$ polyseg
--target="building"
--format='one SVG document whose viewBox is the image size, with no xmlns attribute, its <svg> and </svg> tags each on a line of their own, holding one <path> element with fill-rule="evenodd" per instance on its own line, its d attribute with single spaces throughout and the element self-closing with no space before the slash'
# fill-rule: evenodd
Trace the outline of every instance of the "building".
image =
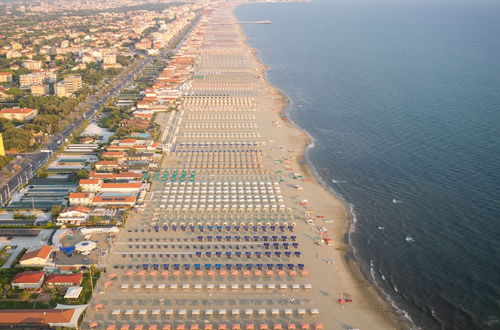
<svg viewBox="0 0 500 330">
<path fill-rule="evenodd" d="M 24 289 L 40 289 L 43 284 L 45 273 L 41 271 L 25 271 L 15 275 L 14 279 L 12 280 L 11 284 L 13 288 Z"/>
<path fill-rule="evenodd" d="M 79 186 L 83 192 L 98 192 L 101 184 L 101 181 L 97 179 L 81 179 L 79 182 Z"/>
<path fill-rule="evenodd" d="M 73 93 L 77 91 L 82 88 L 83 85 L 81 76 L 76 75 L 72 75 L 64 78 L 64 83 L 66 91 L 70 93 Z"/>
<path fill-rule="evenodd" d="M 36 96 L 43 96 L 49 94 L 49 86 L 45 84 L 40 84 L 42 85 L 32 85 L 30 88 L 32 94 Z"/>
<path fill-rule="evenodd" d="M 134 150 L 139 151 L 155 151 L 162 148 L 159 143 L 152 140 L 139 140 L 131 138 L 127 139 L 119 140 L 115 140 L 111 141 L 111 144 L 106 147 L 107 150 L 114 151 Z"/>
<path fill-rule="evenodd" d="M 101 158 L 106 159 L 122 159 L 126 156 L 126 152 L 120 151 L 106 151 L 108 152 L 104 152 L 101 154 Z"/>
<path fill-rule="evenodd" d="M 92 199 L 95 195 L 93 193 L 83 192 L 73 192 L 68 195 L 70 205 L 79 205 L 88 206 L 92 205 Z"/>
<path fill-rule="evenodd" d="M 42 68 L 42 61 L 31 60 L 27 60 L 22 62 L 23 67 L 24 67 L 31 70 L 41 70 Z"/>
<path fill-rule="evenodd" d="M 65 86 L 64 81 L 60 81 L 54 85 L 54 94 L 59 97 L 70 97 L 71 95 L 71 93 L 67 92 Z"/>
<path fill-rule="evenodd" d="M 107 172 L 99 172 L 91 171 L 89 174 L 89 178 L 93 179 L 110 180 L 139 180 L 143 177 L 142 173 L 132 172 L 121 172 L 117 173 Z"/>
<path fill-rule="evenodd" d="M 0 82 L 12 82 L 12 73 L 10 72 L 0 72 Z"/>
<path fill-rule="evenodd" d="M 28 74 L 21 74 L 19 77 L 20 88 L 26 87 L 29 87 L 35 85 L 40 85 L 44 83 L 44 75 L 37 73 L 30 73 Z"/>
<path fill-rule="evenodd" d="M 25 327 L 33 329 L 34 326 L 46 328 L 48 326 L 53 327 L 78 328 L 78 320 L 85 309 L 86 305 L 73 306 L 62 306 L 65 308 L 45 309 L 0 309 L 0 327 L 4 328 L 21 327 Z"/>
<path fill-rule="evenodd" d="M 118 161 L 112 160 L 103 160 L 96 162 L 94 165 L 97 170 L 111 171 L 115 169 L 119 169 L 120 167 Z"/>
<path fill-rule="evenodd" d="M 46 278 L 45 283 L 48 286 L 79 286 L 82 281 L 82 276 L 81 272 L 76 274 L 54 274 L 50 275 Z"/>
<path fill-rule="evenodd" d="M 30 87 L 34 85 L 41 85 L 45 83 L 53 83 L 56 81 L 57 75 L 53 72 L 34 72 L 36 73 L 23 74 L 19 76 L 20 87 L 22 88 L 26 87 Z"/>
<path fill-rule="evenodd" d="M 72 206 L 64 208 L 60 213 L 57 219 L 57 224 L 60 225 L 66 224 L 79 225 L 87 222 L 91 214 L 91 209 L 80 205 Z"/>
<path fill-rule="evenodd" d="M 6 108 L 1 110 L 0 111 L 0 118 L 2 118 L 10 120 L 15 120 L 24 121 L 34 119 L 38 113 L 38 109 L 22 108 Z"/>
<path fill-rule="evenodd" d="M 42 246 L 42 247 L 36 250 L 26 252 L 21 258 L 18 263 L 22 266 L 45 266 L 47 263 L 49 259 L 52 252 L 52 247 L 50 246 Z"/>
<path fill-rule="evenodd" d="M 106 65 L 112 65 L 117 63 L 116 60 L 116 54 L 104 54 L 103 57 L 103 64 Z"/>
<path fill-rule="evenodd" d="M 94 197 L 92 201 L 92 204 L 99 207 L 130 207 L 135 205 L 137 198 L 136 196 L 111 196 L 107 197 L 97 196 L 99 197 Z"/>
</svg>

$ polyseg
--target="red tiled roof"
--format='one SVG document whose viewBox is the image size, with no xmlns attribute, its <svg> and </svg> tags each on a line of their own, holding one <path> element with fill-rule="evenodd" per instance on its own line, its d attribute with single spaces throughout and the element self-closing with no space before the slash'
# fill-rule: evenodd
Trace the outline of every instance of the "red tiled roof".
<svg viewBox="0 0 500 330">
<path fill-rule="evenodd" d="M 118 165 L 118 162 L 113 160 L 114 161 L 108 160 L 104 161 L 103 159 L 103 161 L 99 161 L 94 164 L 99 165 Z"/>
<path fill-rule="evenodd" d="M 63 284 L 67 283 L 76 284 L 80 283 L 82 280 L 82 274 L 78 273 L 76 274 L 55 274 L 49 275 L 45 281 L 45 283 L 50 284 Z"/>
<path fill-rule="evenodd" d="M 41 248 L 30 252 L 26 252 L 19 261 L 25 261 L 34 258 L 38 258 L 47 259 L 52 251 L 52 247 L 50 246 L 42 246 Z"/>
<path fill-rule="evenodd" d="M 37 110 L 33 109 L 27 108 L 5 108 L 1 110 L 0 109 L 0 113 L 5 114 L 28 114 Z"/>
<path fill-rule="evenodd" d="M 102 153 L 102 157 L 114 157 L 118 156 L 119 157 L 123 157 L 125 154 L 125 152 L 115 151 L 107 151 Z"/>
<path fill-rule="evenodd" d="M 11 283 L 22 284 L 20 283 L 35 284 L 40 282 L 40 281 L 43 277 L 45 273 L 41 271 L 25 271 L 15 275 L 15 276 Z"/>
<path fill-rule="evenodd" d="M 91 208 L 90 210 L 89 208 L 79 205 L 75 206 L 72 206 L 64 208 L 61 212 L 61 213 L 72 212 L 70 211 L 75 211 L 83 213 L 87 213 L 87 214 L 91 212 Z"/>
<path fill-rule="evenodd" d="M 141 182 L 133 182 L 131 183 L 103 183 L 101 187 L 102 188 L 140 188 L 142 184 Z"/>
<path fill-rule="evenodd" d="M 74 192 L 69 194 L 69 198 L 71 199 L 86 198 L 90 197 L 90 193 L 78 192 Z"/>
<path fill-rule="evenodd" d="M 136 139 L 131 138 L 129 139 L 124 139 L 119 142 L 121 143 L 135 143 L 136 141 Z"/>
<path fill-rule="evenodd" d="M 50 323 L 69 323 L 74 315 L 75 311 L 74 309 L 5 309 L 1 310 L 0 308 L 0 324 L 6 324 L 11 325 L 20 324 L 37 324 L 46 325 Z"/>
<path fill-rule="evenodd" d="M 82 179 L 79 181 L 79 185 L 94 185 L 99 183 L 99 180 L 97 179 Z"/>
</svg>

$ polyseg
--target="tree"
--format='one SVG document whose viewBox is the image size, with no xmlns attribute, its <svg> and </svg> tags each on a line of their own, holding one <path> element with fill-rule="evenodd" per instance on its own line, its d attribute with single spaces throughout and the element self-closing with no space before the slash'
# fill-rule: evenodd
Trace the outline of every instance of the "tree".
<svg viewBox="0 0 500 330">
<path fill-rule="evenodd" d="M 12 87 L 5 91 L 5 94 L 15 96 L 19 96 L 24 94 L 24 91 L 21 89 L 16 87 Z"/>
<path fill-rule="evenodd" d="M 77 174 L 77 178 L 80 179 L 84 179 L 88 178 L 89 173 L 87 169 L 83 168 L 79 170 Z"/>
<path fill-rule="evenodd" d="M 53 217 L 57 217 L 60 213 L 62 209 L 62 206 L 60 205 L 53 205 L 51 209 L 51 214 Z"/>
<path fill-rule="evenodd" d="M 22 301 L 26 301 L 30 300 L 31 296 L 32 295 L 30 291 L 26 290 L 25 290 L 20 294 L 20 298 Z"/>
<path fill-rule="evenodd" d="M 6 283 L 2 283 L 1 285 L 0 283 L 0 290 L 2 298 L 2 299 L 6 299 L 7 295 L 10 290 L 10 284 Z"/>
<path fill-rule="evenodd" d="M 45 178 L 49 175 L 42 169 L 38 169 L 36 172 L 36 176 L 39 178 Z"/>
<path fill-rule="evenodd" d="M 9 149 L 23 151 L 27 150 L 30 146 L 34 144 L 33 139 L 33 135 L 29 132 L 21 128 L 8 128 L 3 134 L 5 149 Z"/>
</svg>

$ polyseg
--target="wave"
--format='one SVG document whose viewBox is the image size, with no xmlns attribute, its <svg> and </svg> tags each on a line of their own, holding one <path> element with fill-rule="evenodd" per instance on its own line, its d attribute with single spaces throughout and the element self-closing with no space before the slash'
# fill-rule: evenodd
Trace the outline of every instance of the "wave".
<svg viewBox="0 0 500 330">
<path fill-rule="evenodd" d="M 350 224 L 347 236 L 347 243 L 352 250 L 355 261 L 360 264 L 360 259 L 358 255 L 357 250 L 351 239 L 352 235 L 356 232 L 357 216 L 354 204 L 349 201 L 341 194 L 332 187 L 332 185 L 327 184 L 324 177 L 320 174 L 315 165 L 311 160 L 309 153 L 315 146 L 316 139 L 304 128 L 295 122 L 290 115 L 290 111 L 293 107 L 292 98 L 285 93 L 286 97 L 290 102 L 284 111 L 286 115 L 291 122 L 308 136 L 311 142 L 305 147 L 304 158 L 306 163 L 312 171 L 314 175 L 322 186 L 330 192 L 337 196 L 348 209 L 350 217 Z M 372 273 L 372 266 L 373 259 L 370 262 L 370 268 L 371 282 L 382 297 L 382 298 L 388 302 L 398 315 L 405 319 L 410 325 L 410 329 L 420 329 L 414 322 L 408 312 L 398 305 L 394 297 L 393 297 L 385 291 L 377 281 L 374 273 Z M 397 287 L 393 284 L 395 292 L 398 292 Z"/>
</svg>

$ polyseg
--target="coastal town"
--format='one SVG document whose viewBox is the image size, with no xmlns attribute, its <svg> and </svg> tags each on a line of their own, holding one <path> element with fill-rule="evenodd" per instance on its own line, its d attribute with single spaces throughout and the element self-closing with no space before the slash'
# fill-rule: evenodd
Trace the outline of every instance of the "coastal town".
<svg viewBox="0 0 500 330">
<path fill-rule="evenodd" d="M 0 327 L 15 327 L 142 330 L 335 329 L 392 328 L 383 311 L 375 312 L 371 301 L 360 288 L 364 281 L 349 275 L 342 238 L 349 216 L 342 202 L 320 185 L 304 161 L 303 153 L 310 139 L 285 116 L 286 97 L 265 80 L 265 65 L 259 62 L 242 31 L 240 22 L 232 14 L 236 4 L 217 1 L 181 2 L 144 2 L 122 1 L 119 7 L 111 2 L 91 1 L 44 1 L 1 4 L 7 18 L 0 23 L 0 145 L 1 187 L 0 234 Z M 256 24 L 273 24 L 265 20 Z"/>
</svg>

